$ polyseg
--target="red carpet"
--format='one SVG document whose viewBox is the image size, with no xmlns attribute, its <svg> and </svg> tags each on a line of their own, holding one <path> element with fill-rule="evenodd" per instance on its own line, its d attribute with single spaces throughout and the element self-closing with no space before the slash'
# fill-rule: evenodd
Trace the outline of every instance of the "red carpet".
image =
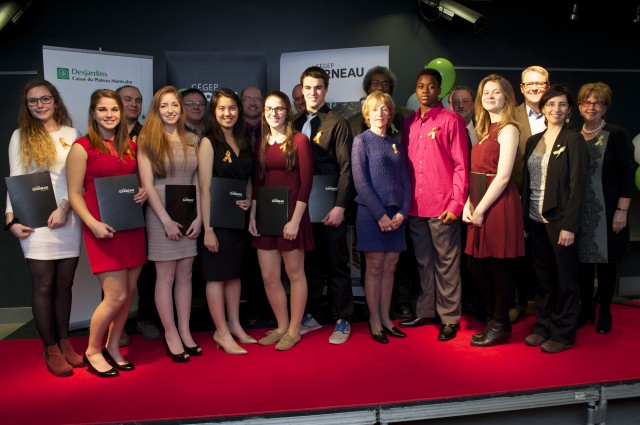
<svg viewBox="0 0 640 425">
<path fill-rule="evenodd" d="M 210 333 L 196 334 L 196 341 L 204 348 L 204 356 L 191 359 L 189 364 L 175 364 L 166 356 L 162 343 L 146 341 L 139 335 L 132 336 L 132 345 L 122 351 L 138 368 L 115 379 L 99 379 L 81 368 L 71 378 L 55 378 L 46 370 L 40 340 L 0 340 L 1 401 L 0 417 L 5 424 L 78 424 L 220 417 L 347 408 L 357 406 L 406 403 L 451 398 L 475 397 L 494 394 L 532 392 L 547 389 L 602 383 L 640 380 L 640 338 L 636 335 L 640 324 L 640 310 L 632 307 L 613 306 L 614 327 L 610 334 L 600 336 L 591 325 L 579 330 L 575 348 L 550 356 L 524 344 L 534 319 L 530 317 L 515 326 L 511 344 L 490 348 L 474 348 L 469 345 L 471 334 L 481 329 L 477 322 L 464 322 L 456 340 L 443 343 L 436 341 L 437 329 L 433 326 L 408 330 L 409 336 L 403 340 L 392 339 L 388 345 L 377 344 L 370 338 L 366 323 L 355 323 L 350 341 L 340 346 L 329 345 L 327 340 L 332 329 L 327 326 L 304 336 L 301 343 L 288 352 L 276 352 L 273 347 L 246 345 L 249 355 L 232 356 L 215 349 Z M 86 346 L 86 338 L 77 338 L 72 341 L 79 352 Z M 259 337 L 263 331 L 251 331 L 252 336 Z"/>
</svg>

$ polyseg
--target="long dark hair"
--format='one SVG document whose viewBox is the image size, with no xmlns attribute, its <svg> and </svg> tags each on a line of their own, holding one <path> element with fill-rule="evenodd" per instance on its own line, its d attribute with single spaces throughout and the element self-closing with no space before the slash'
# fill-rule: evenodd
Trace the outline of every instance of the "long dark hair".
<svg viewBox="0 0 640 425">
<path fill-rule="evenodd" d="M 239 149 L 240 155 L 250 154 L 250 149 L 246 137 L 245 126 L 242 111 L 242 103 L 238 95 L 232 90 L 225 88 L 220 88 L 213 93 L 210 103 L 209 110 L 209 123 L 206 132 L 214 148 L 223 149 L 225 138 L 221 127 L 216 119 L 215 112 L 219 101 L 221 97 L 225 97 L 231 99 L 236 105 L 238 109 L 238 118 L 232 130 L 233 137 Z"/>
</svg>

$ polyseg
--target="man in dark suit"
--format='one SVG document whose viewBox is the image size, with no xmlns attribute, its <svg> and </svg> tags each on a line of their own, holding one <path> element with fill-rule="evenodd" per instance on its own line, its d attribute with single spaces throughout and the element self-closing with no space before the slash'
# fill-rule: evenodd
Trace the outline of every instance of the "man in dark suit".
<svg viewBox="0 0 640 425">
<path fill-rule="evenodd" d="M 520 89 L 524 97 L 525 101 L 515 109 L 515 117 L 519 127 L 520 135 L 518 149 L 512 172 L 512 178 L 518 190 L 522 192 L 522 183 L 524 168 L 524 155 L 527 140 L 533 135 L 540 133 L 546 129 L 543 115 L 539 107 L 540 99 L 550 86 L 548 71 L 541 66 L 531 66 L 522 71 Z M 519 279 L 516 283 L 515 306 L 509 311 L 510 323 L 515 323 L 521 320 L 527 311 L 529 300 L 533 298 L 533 291 L 534 283 L 530 277 L 533 276 L 531 259 L 527 256 L 522 258 L 520 266 L 531 273 L 526 274 L 530 278 Z"/>
</svg>

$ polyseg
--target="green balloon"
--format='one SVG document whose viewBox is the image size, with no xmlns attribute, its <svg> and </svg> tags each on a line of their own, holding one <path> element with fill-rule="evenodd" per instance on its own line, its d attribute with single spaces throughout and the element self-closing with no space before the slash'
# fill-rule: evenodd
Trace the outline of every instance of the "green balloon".
<svg viewBox="0 0 640 425">
<path fill-rule="evenodd" d="M 640 167 L 636 169 L 635 178 L 635 182 L 636 186 L 640 191 Z"/>
<path fill-rule="evenodd" d="M 439 101 L 446 97 L 455 84 L 455 79 L 456 73 L 453 64 L 448 60 L 444 58 L 437 58 L 430 61 L 425 67 L 434 69 L 438 71 L 442 77 L 441 92 L 439 96 Z"/>
</svg>

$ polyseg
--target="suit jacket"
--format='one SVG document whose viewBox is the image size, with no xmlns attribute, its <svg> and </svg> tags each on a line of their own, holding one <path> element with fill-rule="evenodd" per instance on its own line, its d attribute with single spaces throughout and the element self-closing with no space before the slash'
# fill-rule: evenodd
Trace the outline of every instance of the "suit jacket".
<svg viewBox="0 0 640 425">
<path fill-rule="evenodd" d="M 583 137 L 579 134 L 563 128 L 557 137 L 550 156 L 545 184 L 545 189 L 542 212 L 542 216 L 558 230 L 563 230 L 577 233 L 579 228 L 585 187 L 586 187 L 589 156 Z M 524 158 L 525 165 L 523 178 L 522 197 L 525 227 L 526 230 L 529 220 L 529 203 L 530 199 L 529 174 L 526 164 L 534 149 L 547 130 L 532 136 L 527 140 Z"/>
<path fill-rule="evenodd" d="M 520 134 L 519 139 L 519 143 L 513 168 L 511 179 L 516 185 L 519 191 L 521 192 L 523 175 L 525 165 L 524 161 L 525 149 L 527 141 L 532 135 L 525 103 L 523 103 L 515 108 L 515 117 Z"/>
</svg>

